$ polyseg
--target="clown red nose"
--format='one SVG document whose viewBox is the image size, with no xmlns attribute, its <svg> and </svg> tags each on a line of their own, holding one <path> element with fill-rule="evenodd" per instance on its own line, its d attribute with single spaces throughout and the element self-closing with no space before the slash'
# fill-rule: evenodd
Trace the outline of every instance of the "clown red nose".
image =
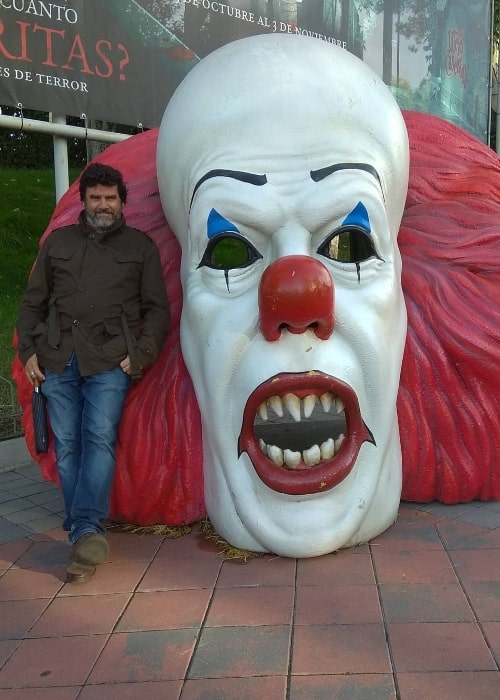
<svg viewBox="0 0 500 700">
<path fill-rule="evenodd" d="M 293 256 L 281 258 L 272 263 L 262 274 L 259 291 L 260 327 L 266 340 L 274 341 L 279 339 L 283 328 L 294 334 L 304 333 L 309 328 L 313 330 L 317 337 L 326 340 L 332 334 L 334 323 L 334 289 L 332 279 L 327 269 L 320 261 L 308 256 Z"/>
</svg>

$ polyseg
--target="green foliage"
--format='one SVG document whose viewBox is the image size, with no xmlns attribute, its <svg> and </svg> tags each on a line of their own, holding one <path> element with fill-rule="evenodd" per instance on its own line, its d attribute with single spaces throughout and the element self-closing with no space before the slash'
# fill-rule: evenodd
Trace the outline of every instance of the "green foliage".
<svg viewBox="0 0 500 700">
<path fill-rule="evenodd" d="M 0 268 L 0 306 L 2 321 L 0 325 L 0 376 L 10 378 L 10 366 L 14 357 L 12 346 L 12 339 L 17 311 L 20 299 L 25 287 L 32 264 L 37 252 L 39 236 L 46 226 L 55 203 L 54 190 L 54 175 L 52 171 L 14 170 L 0 169 L 0 245 L 2 252 L 2 262 Z"/>
<path fill-rule="evenodd" d="M 49 221 L 55 205 L 55 192 L 54 173 L 52 169 L 36 170 L 21 169 L 15 170 L 0 167 L 0 248 L 2 252 L 0 270 L 0 376 L 10 379 L 10 370 L 14 355 L 12 341 L 18 307 L 27 282 L 30 271 L 38 250 L 38 242 Z M 70 174 L 71 182 L 77 177 L 79 170 L 72 170 Z"/>
</svg>

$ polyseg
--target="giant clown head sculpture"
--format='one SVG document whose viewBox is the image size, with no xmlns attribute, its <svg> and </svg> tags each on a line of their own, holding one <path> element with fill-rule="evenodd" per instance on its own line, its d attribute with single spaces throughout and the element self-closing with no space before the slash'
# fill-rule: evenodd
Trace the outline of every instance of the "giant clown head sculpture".
<svg viewBox="0 0 500 700">
<path fill-rule="evenodd" d="M 285 331 L 275 340 L 265 337 L 276 316 L 264 313 L 261 323 L 257 282 L 247 319 L 242 306 L 233 329 L 228 321 L 219 332 L 193 338 L 209 355 L 196 367 L 189 343 L 183 344 L 204 410 L 205 436 L 201 432 L 200 411 L 180 348 L 179 329 L 182 305 L 179 245 L 165 219 L 159 196 L 156 166 L 157 128 L 107 148 L 98 159 L 121 170 L 129 187 L 126 210 L 127 223 L 145 231 L 159 248 L 173 321 L 160 356 L 129 392 L 121 425 L 111 503 L 111 517 L 138 525 L 195 523 L 206 515 L 202 441 L 205 445 L 207 503 L 221 531 L 227 520 L 227 538 L 252 539 L 259 547 L 286 551 L 275 533 L 290 532 L 289 540 L 301 543 L 301 557 L 367 538 L 393 516 L 399 476 L 392 401 L 398 368 L 400 304 L 395 243 L 397 201 L 405 172 L 396 184 L 388 164 L 398 160 L 393 149 L 401 131 L 399 118 L 390 105 L 385 119 L 367 134 L 352 115 L 352 143 L 370 150 L 361 162 L 373 163 L 384 186 L 372 196 L 366 170 L 358 170 L 356 180 L 330 180 L 331 211 L 324 213 L 325 229 L 345 225 L 340 255 L 334 243 L 326 257 L 315 242 L 307 256 L 319 261 L 331 272 L 333 327 L 326 338 L 300 332 L 304 317 L 287 315 Z M 411 156 L 408 194 L 398 240 L 403 262 L 402 285 L 409 318 L 397 403 L 402 451 L 402 500 L 424 502 L 464 503 L 476 499 L 500 499 L 500 371 L 500 305 L 490 303 L 500 295 L 500 159 L 491 149 L 457 126 L 429 114 L 405 112 Z M 329 441 L 317 433 L 324 422 L 361 443 L 356 461 L 337 457 L 334 464 L 348 467 L 335 486 L 307 494 L 304 473 L 296 482 L 305 493 L 285 493 L 262 479 L 276 478 L 281 456 L 303 460 L 303 450 Z M 284 244 L 278 223 L 273 234 L 264 234 L 265 215 L 252 203 L 252 226 L 241 221 L 249 206 L 238 205 L 231 228 L 232 209 L 214 202 L 212 207 L 229 221 L 228 235 L 240 233 L 263 257 L 244 267 L 240 256 L 231 253 L 232 239 L 213 258 L 218 269 L 202 264 L 202 275 L 224 275 L 225 288 L 219 302 L 226 312 L 235 299 L 237 277 L 253 274 L 252 264 L 276 270 L 269 258 Z M 219 386 L 224 388 L 219 352 L 234 348 L 234 359 L 226 370 L 228 388 L 245 378 L 247 395 L 259 399 L 252 386 L 266 385 L 269 376 L 311 373 L 305 395 L 295 385 L 286 400 L 278 390 L 272 392 L 267 422 L 257 430 L 271 450 L 273 467 L 255 457 L 257 445 L 248 429 L 239 440 L 247 400 L 230 391 L 222 418 L 208 414 Z M 53 441 L 49 442 L 49 453 L 35 453 L 31 407 L 32 388 L 18 357 L 13 364 L 27 446 L 45 478 L 57 482 Z M 312 180 L 306 168 L 292 203 L 280 204 L 282 231 L 294 219 L 298 234 L 289 239 L 297 247 L 287 256 L 303 255 L 305 218 L 321 211 L 315 199 L 298 198 Z M 345 411 L 306 421 L 314 397 L 301 402 L 308 406 L 280 444 L 274 425 L 283 406 L 285 422 L 296 400 L 319 393 L 328 408 L 333 396 L 344 396 Z M 41 242 L 57 227 L 75 222 L 81 208 L 77 180 L 57 205 Z M 183 154 L 161 166 L 161 183 L 180 191 L 179 164 L 185 165 Z M 378 258 L 353 252 L 345 243 L 367 232 L 367 221 Z M 321 146 L 302 157 L 305 163 L 342 149 L 323 127 Z M 283 119 L 283 102 L 272 114 L 283 130 L 298 114 L 309 85 Z M 346 89 L 363 107 L 363 72 L 355 61 L 354 77 Z M 188 226 L 177 231 L 184 248 L 184 285 L 195 272 L 187 246 Z M 191 137 L 207 159 L 201 116 L 183 145 L 188 149 Z M 310 131 L 309 125 L 287 136 L 291 155 L 299 152 L 297 141 Z M 267 348 L 262 361 L 246 361 L 249 345 Z M 360 414 L 373 442 L 360 424 L 356 403 L 340 382 L 353 387 Z M 183 333 L 196 310 L 191 297 L 183 322 Z M 314 450 L 306 454 L 314 477 L 319 473 Z M 285 152 L 280 133 L 267 153 Z M 372 100 L 364 115 L 382 114 L 379 102 Z M 218 299 L 206 284 L 199 303 Z M 253 130 L 241 119 L 241 131 L 248 144 Z M 288 56 L 281 67 L 303 76 Z M 337 380 L 321 395 L 324 374 Z M 340 111 L 332 110 L 331 123 L 341 125 Z M 349 196 L 362 203 L 367 215 L 356 205 L 346 205 Z M 278 176 L 267 158 L 264 174 Z M 206 241 L 199 253 L 200 264 L 209 241 L 207 224 Z M 211 319 L 215 330 L 224 317 L 222 313 Z M 240 81 L 232 98 L 243 100 Z M 348 168 L 330 176 L 353 176 Z M 225 177 L 226 184 L 242 186 L 241 182 Z M 323 456 L 330 456 L 331 443 L 323 447 Z M 394 138 L 386 136 L 391 117 Z M 367 84 L 374 90 L 378 82 L 371 76 Z M 321 99 L 331 101 L 322 84 Z M 258 192 L 277 192 L 263 184 Z M 271 527 L 255 527 L 258 518 Z M 345 415 L 346 428 L 335 426 Z M 278 347 L 282 348 L 280 361 L 274 358 Z M 350 58 L 341 52 L 342 67 Z M 319 278 L 320 290 L 330 286 Z M 255 380 L 244 375 L 253 368 Z M 314 352 L 314 362 L 302 358 Z M 178 215 L 187 218 L 181 203 Z M 337 105 L 344 104 L 340 89 Z"/>
<path fill-rule="evenodd" d="M 388 527 L 395 520 L 401 492 L 401 457 L 396 404 L 406 329 L 406 312 L 400 284 L 401 267 L 397 236 L 406 197 L 408 174 L 408 140 L 402 115 L 388 89 L 364 63 L 345 51 L 319 40 L 282 35 L 263 35 L 234 42 L 209 55 L 185 77 L 166 109 L 158 137 L 157 174 L 164 213 L 182 248 L 181 277 L 184 297 L 180 331 L 183 355 L 192 378 L 202 417 L 206 509 L 217 531 L 236 547 L 288 556 L 314 556 L 366 541 Z"/>
</svg>

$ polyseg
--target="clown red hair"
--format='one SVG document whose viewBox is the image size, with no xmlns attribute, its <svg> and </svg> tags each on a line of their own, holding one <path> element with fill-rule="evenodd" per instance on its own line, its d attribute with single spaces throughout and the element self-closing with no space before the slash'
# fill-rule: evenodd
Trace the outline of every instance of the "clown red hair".
<svg viewBox="0 0 500 700">
<path fill-rule="evenodd" d="M 399 240 L 403 261 L 403 286 L 408 313 L 408 332 L 401 378 L 398 408 L 403 456 L 403 499 L 423 502 L 436 499 L 446 503 L 468 502 L 473 499 L 500 499 L 500 461 L 497 456 L 500 437 L 500 306 L 498 302 L 500 287 L 500 161 L 493 151 L 462 130 L 438 118 L 423 114 L 407 113 L 405 117 L 409 134 L 411 151 L 409 192 Z"/>
<path fill-rule="evenodd" d="M 451 503 L 500 498 L 500 461 L 496 455 L 500 439 L 500 304 L 500 161 L 490 149 L 462 130 L 433 116 L 406 112 L 411 154 L 409 191 L 399 241 L 403 262 L 403 286 L 408 312 L 408 333 L 403 363 L 398 404 L 403 460 L 403 499 L 425 502 L 435 499 Z M 127 223 L 148 233 L 159 247 L 173 319 L 161 356 L 129 394 L 120 430 L 116 472 L 112 495 L 112 517 L 142 525 L 157 523 L 180 524 L 193 522 L 204 516 L 202 461 L 201 422 L 192 384 L 181 355 L 179 333 L 182 294 L 179 276 L 180 248 L 162 214 L 155 171 L 157 129 L 149 131 L 109 148 L 97 159 L 121 170 L 128 186 Z M 47 455 L 35 455 L 30 406 L 31 387 L 17 358 L 13 364 L 28 448 L 47 479 L 57 481 L 53 448 Z M 55 228 L 75 221 L 81 206 L 76 182 L 60 201 L 42 240 Z"/>
</svg>

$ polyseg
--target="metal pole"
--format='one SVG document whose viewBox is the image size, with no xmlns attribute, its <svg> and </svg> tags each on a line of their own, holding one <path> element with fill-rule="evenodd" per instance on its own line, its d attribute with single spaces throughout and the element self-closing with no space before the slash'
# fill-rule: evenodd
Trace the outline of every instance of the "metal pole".
<svg viewBox="0 0 500 700">
<path fill-rule="evenodd" d="M 37 133 L 41 133 L 64 136 L 67 138 L 75 138 L 86 139 L 110 143 L 116 143 L 131 137 L 129 134 L 125 134 L 74 126 L 63 124 L 59 124 L 43 121 L 28 119 L 21 117 L 6 115 L 0 115 L 0 128 L 4 128 L 12 130 Z"/>
<path fill-rule="evenodd" d="M 54 134 L 53 139 L 54 166 L 55 174 L 55 193 L 57 203 L 69 187 L 69 167 L 67 141 L 66 137 Z M 56 116 L 51 113 L 49 116 L 51 123 L 66 126 L 66 116 Z"/>
</svg>

